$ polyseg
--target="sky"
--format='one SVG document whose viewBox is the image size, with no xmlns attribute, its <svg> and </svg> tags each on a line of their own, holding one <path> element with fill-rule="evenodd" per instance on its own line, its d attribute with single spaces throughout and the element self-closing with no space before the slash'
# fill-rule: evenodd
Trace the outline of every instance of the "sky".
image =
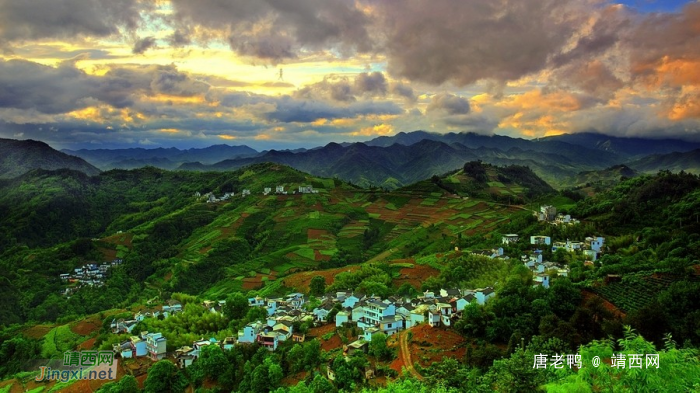
<svg viewBox="0 0 700 393">
<path fill-rule="evenodd" d="M 614 3 L 604 0 L 355 0 L 0 0 L 0 138 L 41 140 L 57 148 L 206 147 L 214 144 L 247 145 L 260 150 L 319 146 L 332 142 L 352 142 L 417 130 L 437 132 L 472 132 L 534 138 L 577 132 L 598 132 L 612 135 L 700 140 L 700 1 L 629 0 Z"/>
</svg>

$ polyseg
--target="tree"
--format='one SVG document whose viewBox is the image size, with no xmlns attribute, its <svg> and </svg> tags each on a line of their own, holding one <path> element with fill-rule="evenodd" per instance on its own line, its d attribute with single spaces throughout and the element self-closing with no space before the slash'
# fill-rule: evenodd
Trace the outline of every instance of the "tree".
<svg viewBox="0 0 700 393">
<path fill-rule="evenodd" d="M 322 276 L 316 276 L 312 278 L 309 288 L 310 288 L 310 294 L 316 296 L 322 296 L 325 292 L 326 283 L 325 282 L 325 278 Z"/>
<path fill-rule="evenodd" d="M 313 393 L 322 393 L 333 392 L 335 389 L 332 383 L 327 379 L 319 374 L 317 374 L 309 385 L 309 387 Z"/>
<path fill-rule="evenodd" d="M 657 350 L 652 343 L 645 340 L 631 329 L 626 327 L 625 337 L 615 342 L 611 340 L 594 341 L 580 348 L 581 362 L 584 366 L 575 373 L 569 375 L 563 374 L 551 379 L 549 384 L 545 386 L 547 391 L 556 392 L 581 391 L 621 391 L 660 392 L 695 391 L 700 385 L 700 365 L 698 361 L 696 349 L 677 349 L 675 344 L 668 335 L 665 340 L 664 350 Z M 630 355 L 647 354 L 658 354 L 658 361 L 659 367 L 646 367 L 642 369 L 618 368 L 612 367 L 605 361 L 600 362 L 600 367 L 585 367 L 591 364 L 594 356 L 605 359 L 610 357 L 613 353 L 623 355 L 629 361 Z M 529 358 L 530 366 L 532 366 L 532 357 Z"/>
<path fill-rule="evenodd" d="M 249 309 L 245 317 L 246 321 L 250 322 L 254 322 L 260 320 L 266 320 L 266 319 L 268 315 L 267 309 L 260 307 L 249 307 Z"/>
<path fill-rule="evenodd" d="M 144 391 L 148 393 L 174 393 L 183 392 L 187 385 L 187 381 L 184 376 L 180 373 L 177 367 L 171 362 L 167 360 L 160 360 L 149 369 L 147 377 L 144 383 Z"/>
<path fill-rule="evenodd" d="M 553 312 L 562 319 L 569 319 L 574 313 L 576 309 L 581 302 L 581 294 L 579 289 L 573 286 L 573 284 L 567 279 L 557 279 L 549 290 L 547 297 L 550 309 Z"/>
<path fill-rule="evenodd" d="M 369 344 L 369 353 L 377 359 L 383 361 L 388 361 L 393 359 L 393 352 L 387 345 L 387 337 L 383 332 L 372 334 L 372 338 Z"/>
<path fill-rule="evenodd" d="M 248 300 L 240 292 L 235 292 L 228 297 L 224 308 L 224 313 L 229 319 L 234 320 L 242 319 L 247 313 L 249 308 Z"/>
<path fill-rule="evenodd" d="M 98 391 L 100 393 L 138 393 L 140 390 L 136 378 L 131 375 L 126 375 L 117 382 L 110 382 L 102 386 Z"/>
</svg>

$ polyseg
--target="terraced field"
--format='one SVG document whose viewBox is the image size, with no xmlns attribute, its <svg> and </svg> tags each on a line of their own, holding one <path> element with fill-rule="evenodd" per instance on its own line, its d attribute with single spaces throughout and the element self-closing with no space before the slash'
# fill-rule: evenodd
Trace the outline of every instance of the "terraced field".
<svg viewBox="0 0 700 393">
<path fill-rule="evenodd" d="M 673 283 L 680 279 L 674 276 L 645 273 L 637 273 L 625 276 L 622 282 L 612 282 L 606 285 L 602 285 L 592 288 L 592 291 L 613 304 L 620 309 L 628 313 L 636 311 L 651 303 L 657 297 L 659 293 L 667 289 Z"/>
</svg>

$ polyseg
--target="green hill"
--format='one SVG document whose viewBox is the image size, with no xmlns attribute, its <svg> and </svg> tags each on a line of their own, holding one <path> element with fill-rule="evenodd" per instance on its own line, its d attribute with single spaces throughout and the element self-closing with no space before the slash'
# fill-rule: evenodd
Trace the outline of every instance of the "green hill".
<svg viewBox="0 0 700 393">
<path fill-rule="evenodd" d="M 579 188 L 586 188 L 591 187 L 599 190 L 609 188 L 617 184 L 621 181 L 627 178 L 631 178 L 639 175 L 638 172 L 625 165 L 621 164 L 612 166 L 603 170 L 584 171 L 563 181 L 561 185 L 564 187 Z"/>
<path fill-rule="evenodd" d="M 52 320 L 57 315 L 83 315 L 142 298 L 142 291 L 186 292 L 220 298 L 233 291 L 256 289 L 272 292 L 280 288 L 282 277 L 300 270 L 339 267 L 371 260 L 384 260 L 428 255 L 452 249 L 457 236 L 489 233 L 508 220 L 515 209 L 485 200 L 455 198 L 440 192 L 385 193 L 381 191 L 360 189 L 339 180 L 315 177 L 279 164 L 262 163 L 227 172 L 173 172 L 152 168 L 133 170 L 111 170 L 92 177 L 71 170 L 51 171 L 35 170 L 17 178 L 0 182 L 0 259 L 4 268 L 0 274 L 13 284 L 6 288 L 7 315 L 0 317 L 0 323 L 27 320 Z M 56 277 L 86 262 L 116 259 L 124 258 L 124 276 L 111 278 L 110 291 L 83 290 L 69 299 L 55 295 L 63 286 Z M 289 193 L 262 195 L 265 187 L 274 188 L 283 185 Z M 221 199 L 225 193 L 236 192 L 232 198 L 208 203 L 208 191 Z M 316 192 L 299 194 L 298 186 L 312 186 Z M 243 189 L 250 189 L 251 195 L 241 197 Z M 31 295 L 30 299 L 18 298 L 19 293 Z"/>
<path fill-rule="evenodd" d="M 469 161 L 460 169 L 441 176 L 435 176 L 398 190 L 400 191 L 422 193 L 439 193 L 492 200 L 503 203 L 522 204 L 544 195 L 555 193 L 554 189 L 527 167 L 514 165 L 501 167 L 484 163 L 480 161 Z"/>
<path fill-rule="evenodd" d="M 88 175 L 95 175 L 101 172 L 97 168 L 80 158 L 63 153 L 55 150 L 46 144 L 42 142 L 31 140 L 24 140 L 0 139 L 0 179 L 8 179 L 16 177 L 34 169 L 56 170 L 57 169 L 70 169 L 83 172 Z"/>
</svg>

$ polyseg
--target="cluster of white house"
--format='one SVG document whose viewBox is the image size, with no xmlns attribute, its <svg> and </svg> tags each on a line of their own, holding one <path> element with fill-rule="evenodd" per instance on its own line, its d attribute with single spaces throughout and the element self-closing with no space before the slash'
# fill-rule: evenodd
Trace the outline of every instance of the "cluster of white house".
<svg viewBox="0 0 700 393">
<path fill-rule="evenodd" d="M 236 195 L 235 192 L 228 192 L 218 198 L 214 193 L 210 192 L 203 194 L 199 192 L 195 192 L 194 196 L 197 198 L 205 198 L 207 203 L 213 203 L 225 201 L 231 199 Z M 292 191 L 292 194 L 316 194 L 320 192 L 309 184 L 304 186 L 299 186 L 297 190 Z M 285 186 L 281 185 L 277 185 L 275 188 L 274 194 L 279 195 L 288 195 L 288 191 L 285 190 Z M 266 196 L 272 194 L 272 187 L 264 187 L 262 193 Z M 243 189 L 240 194 L 241 197 L 245 197 L 252 194 L 251 193 L 250 189 Z"/>
<path fill-rule="evenodd" d="M 154 308 L 141 311 L 135 313 L 132 319 L 113 319 L 110 325 L 111 332 L 114 334 L 132 333 L 135 326 L 140 322 L 147 318 L 167 318 L 170 316 L 183 311 L 183 308 L 180 302 L 171 299 L 166 304 L 162 306 L 160 310 Z"/>
<path fill-rule="evenodd" d="M 542 252 L 541 250 L 535 250 L 529 255 L 522 255 L 521 260 L 526 267 L 532 272 L 534 285 L 532 286 L 541 286 L 548 289 L 550 285 L 551 272 L 556 272 L 557 276 L 567 277 L 570 271 L 568 266 L 563 266 L 553 262 L 543 261 Z"/>
<path fill-rule="evenodd" d="M 564 242 L 553 242 L 550 236 L 530 236 L 530 245 L 545 246 L 551 247 L 552 252 L 562 249 L 571 252 L 581 251 L 589 260 L 594 261 L 603 250 L 605 239 L 604 237 L 586 237 L 584 241 L 572 241 L 568 239 Z M 507 234 L 502 237 L 502 244 L 509 244 L 518 242 L 520 239 L 519 235 L 515 234 Z M 500 249 L 500 255 L 502 255 L 502 249 Z"/>
<path fill-rule="evenodd" d="M 307 298 L 301 293 L 290 294 L 285 298 L 267 299 L 258 297 L 249 299 L 250 307 L 265 307 L 269 315 L 266 322 L 260 321 L 250 323 L 238 332 L 237 343 L 251 343 L 256 342 L 271 350 L 275 350 L 280 342 L 288 340 L 303 341 L 305 337 L 293 335 L 293 322 L 313 321 L 324 324 L 329 314 L 336 310 L 335 323 L 337 327 L 353 323 L 363 331 L 356 342 L 349 344 L 350 348 L 358 349 L 371 340 L 372 335 L 379 332 L 390 335 L 422 323 L 427 323 L 431 326 L 450 326 L 453 320 L 460 317 L 465 306 L 472 302 L 483 304 L 496 294 L 492 287 L 473 290 L 441 289 L 439 293 L 428 291 L 416 298 L 390 297 L 386 299 L 350 291 L 339 291 L 325 295 L 321 300 L 321 304 L 309 313 L 303 309 Z"/>
<path fill-rule="evenodd" d="M 549 205 L 545 205 L 540 207 L 540 211 L 534 213 L 537 217 L 539 221 L 543 221 L 548 222 L 555 225 L 570 224 L 578 224 L 581 222 L 574 218 L 569 215 L 565 215 L 561 213 L 557 213 L 556 207 Z"/>
<path fill-rule="evenodd" d="M 249 306 L 266 308 L 268 319 L 249 323 L 237 333 L 237 337 L 227 337 L 222 342 L 213 338 L 194 341 L 191 346 L 184 346 L 169 355 L 166 350 L 167 340 L 161 333 L 143 332 L 113 346 L 114 352 L 123 358 L 147 357 L 155 361 L 171 355 L 180 367 L 187 367 L 199 357 L 202 348 L 209 345 L 217 345 L 226 350 L 237 344 L 248 344 L 257 343 L 271 351 L 276 350 L 281 342 L 289 340 L 302 343 L 305 339 L 304 335 L 294 333 L 294 322 L 326 323 L 329 314 L 336 309 L 335 326 L 355 325 L 361 329 L 362 333 L 357 340 L 347 346 L 348 351 L 365 350 L 373 334 L 380 332 L 390 335 L 426 322 L 431 326 L 451 326 L 468 304 L 473 303 L 483 304 L 496 294 L 491 287 L 473 290 L 442 289 L 438 292 L 427 291 L 415 298 L 390 297 L 386 299 L 350 291 L 340 291 L 327 294 L 321 299 L 321 305 L 307 312 L 307 297 L 299 292 L 278 298 L 267 298 L 257 297 L 249 298 Z M 136 313 L 131 320 L 113 320 L 111 326 L 113 333 L 131 333 L 137 323 L 148 317 L 166 317 L 183 310 L 179 302 L 171 300 L 159 310 L 149 310 Z M 206 301 L 202 304 L 212 313 L 222 313 L 225 301 Z"/>
<path fill-rule="evenodd" d="M 60 274 L 59 277 L 63 282 L 76 283 L 80 286 L 84 285 L 91 286 L 102 286 L 109 274 L 109 270 L 113 267 L 121 264 L 123 259 L 115 259 L 111 262 L 105 262 L 101 264 L 89 263 L 73 270 L 73 272 L 69 273 Z M 65 294 L 68 295 L 73 292 L 66 288 Z"/>
</svg>

